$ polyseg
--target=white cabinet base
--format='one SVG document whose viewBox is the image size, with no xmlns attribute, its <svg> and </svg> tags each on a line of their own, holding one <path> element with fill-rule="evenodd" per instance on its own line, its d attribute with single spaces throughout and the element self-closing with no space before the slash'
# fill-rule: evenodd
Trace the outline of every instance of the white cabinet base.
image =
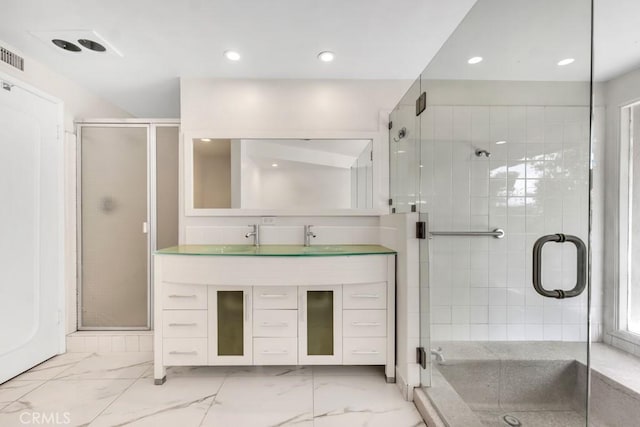
<svg viewBox="0 0 640 427">
<path fill-rule="evenodd" d="M 154 274 L 154 384 L 164 384 L 167 366 L 190 365 L 384 365 L 387 382 L 395 382 L 395 255 L 328 256 L 324 257 L 255 257 L 195 256 L 156 254 Z M 218 356 L 218 323 L 225 319 L 218 317 L 218 291 L 243 291 L 243 355 Z M 332 307 L 332 324 L 333 350 L 331 354 L 308 355 L 307 292 L 331 291 L 333 296 Z"/>
</svg>

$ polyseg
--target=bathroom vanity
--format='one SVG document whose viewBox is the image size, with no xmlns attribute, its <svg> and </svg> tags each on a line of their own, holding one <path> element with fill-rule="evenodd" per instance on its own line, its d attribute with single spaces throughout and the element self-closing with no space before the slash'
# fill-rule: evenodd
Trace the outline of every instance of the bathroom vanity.
<svg viewBox="0 0 640 427">
<path fill-rule="evenodd" d="M 155 384 L 162 384 L 166 378 L 166 366 L 236 365 L 385 365 L 386 380 L 393 383 L 395 375 L 395 252 L 379 245 L 332 245 L 326 246 L 274 245 L 255 246 L 241 245 L 183 245 L 162 250 L 155 253 L 154 298 L 155 303 L 154 370 Z"/>
</svg>

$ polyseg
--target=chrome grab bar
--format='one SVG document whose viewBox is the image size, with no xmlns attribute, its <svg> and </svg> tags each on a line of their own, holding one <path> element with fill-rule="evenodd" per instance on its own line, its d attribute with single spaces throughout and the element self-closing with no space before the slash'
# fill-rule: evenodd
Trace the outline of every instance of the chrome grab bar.
<svg viewBox="0 0 640 427">
<path fill-rule="evenodd" d="M 500 239 L 504 237 L 505 233 L 503 229 L 497 228 L 493 230 L 484 232 L 482 231 L 439 231 L 429 232 L 430 236 L 483 236 L 494 237 Z"/>
<path fill-rule="evenodd" d="M 535 243 L 533 249 L 533 286 L 537 293 L 545 297 L 561 299 L 579 296 L 584 290 L 586 286 L 587 249 L 584 242 L 576 236 L 560 234 L 547 235 L 540 237 Z M 549 242 L 563 243 L 568 242 L 572 243 L 576 246 L 577 256 L 577 265 L 576 284 L 572 290 L 562 290 L 561 289 L 549 290 L 545 289 L 542 283 L 542 250 L 544 245 Z"/>
</svg>

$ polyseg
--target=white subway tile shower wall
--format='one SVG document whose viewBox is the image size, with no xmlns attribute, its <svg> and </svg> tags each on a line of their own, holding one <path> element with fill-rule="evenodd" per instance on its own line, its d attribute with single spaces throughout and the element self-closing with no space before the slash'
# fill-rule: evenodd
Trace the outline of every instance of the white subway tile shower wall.
<svg viewBox="0 0 640 427">
<path fill-rule="evenodd" d="M 531 286 L 533 244 L 541 235 L 559 233 L 574 234 L 587 242 L 588 222 L 589 111 L 587 107 L 502 106 L 435 106 L 427 109 L 422 128 L 422 180 L 424 211 L 430 212 L 430 230 L 489 230 L 502 227 L 506 234 L 504 239 L 477 237 L 437 237 L 430 241 L 431 268 L 430 289 L 432 298 L 431 315 L 433 340 L 545 340 L 584 341 L 587 337 L 587 295 L 561 301 L 540 297 Z M 570 245 L 547 244 L 543 252 L 543 282 L 546 288 L 570 288 L 576 281 L 575 249 Z M 492 153 L 490 158 L 475 156 L 475 149 L 484 149 Z"/>
</svg>

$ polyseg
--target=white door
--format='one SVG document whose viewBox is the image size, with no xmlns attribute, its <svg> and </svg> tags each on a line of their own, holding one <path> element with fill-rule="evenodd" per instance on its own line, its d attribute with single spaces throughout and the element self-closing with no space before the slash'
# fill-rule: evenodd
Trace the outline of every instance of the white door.
<svg viewBox="0 0 640 427">
<path fill-rule="evenodd" d="M 62 351 L 64 337 L 62 321 L 63 245 L 63 198 L 62 185 L 63 147 L 59 135 L 60 105 L 18 86 L 9 87 L 4 81 L 0 93 L 0 382 L 1 383 Z"/>
</svg>

